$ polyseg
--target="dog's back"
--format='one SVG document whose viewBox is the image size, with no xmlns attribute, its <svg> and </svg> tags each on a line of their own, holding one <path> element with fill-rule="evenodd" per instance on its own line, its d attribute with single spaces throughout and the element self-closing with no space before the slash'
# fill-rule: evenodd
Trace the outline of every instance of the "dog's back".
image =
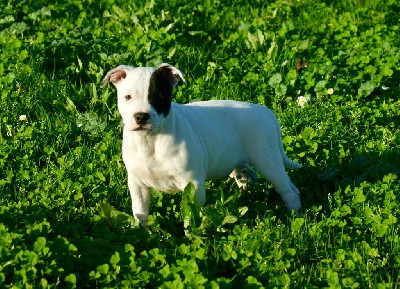
<svg viewBox="0 0 400 289">
<path fill-rule="evenodd" d="M 275 122 L 273 113 L 267 108 L 259 105 L 249 103 L 227 100 L 214 100 L 208 101 L 195 102 L 183 105 L 173 103 L 173 111 L 180 120 L 185 119 L 203 147 L 208 157 L 207 172 L 207 178 L 209 179 L 226 177 L 232 170 L 235 167 L 242 163 L 250 162 L 260 154 L 264 154 L 265 149 L 280 152 L 279 145 L 280 134 L 276 129 Z M 187 133 L 186 130 L 176 130 L 179 132 Z"/>
</svg>

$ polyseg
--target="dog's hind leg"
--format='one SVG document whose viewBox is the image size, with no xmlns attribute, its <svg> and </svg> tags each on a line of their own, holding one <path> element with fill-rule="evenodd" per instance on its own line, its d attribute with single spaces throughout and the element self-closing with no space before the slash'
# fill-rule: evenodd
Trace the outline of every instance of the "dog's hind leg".
<svg viewBox="0 0 400 289">
<path fill-rule="evenodd" d="M 301 207 L 300 194 L 298 189 L 296 187 L 291 181 L 288 175 L 285 170 L 284 164 L 282 158 L 280 154 L 266 154 L 262 156 L 255 157 L 252 163 L 260 173 L 262 175 L 270 182 L 271 182 L 289 210 L 294 210 L 296 213 Z"/>
<path fill-rule="evenodd" d="M 232 178 L 234 178 L 239 188 L 244 188 L 242 189 L 247 190 L 249 183 L 252 182 L 256 181 L 258 177 L 257 173 L 246 163 L 243 163 L 237 167 L 233 170 L 229 176 Z"/>
</svg>

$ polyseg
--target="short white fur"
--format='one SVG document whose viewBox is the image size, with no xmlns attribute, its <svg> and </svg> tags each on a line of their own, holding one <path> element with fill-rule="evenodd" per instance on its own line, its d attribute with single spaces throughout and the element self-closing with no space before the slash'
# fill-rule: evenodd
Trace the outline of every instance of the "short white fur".
<svg viewBox="0 0 400 289">
<path fill-rule="evenodd" d="M 149 102 L 148 98 L 150 78 L 155 71 L 161 67 L 170 69 L 170 81 L 172 88 L 184 79 L 183 74 L 176 68 L 168 64 L 163 64 L 156 68 L 120 66 L 110 71 L 103 80 L 102 87 L 110 81 L 117 87 L 118 108 L 124 122 L 123 135 L 122 154 L 128 175 L 128 184 L 131 196 L 133 216 L 145 227 L 149 213 L 150 187 L 165 192 L 182 191 L 190 181 L 196 186 L 196 203 L 202 207 L 206 201 L 205 181 L 224 178 L 231 174 L 239 184 L 244 181 L 236 178 L 243 171 L 251 180 L 255 174 L 250 165 L 273 184 L 289 210 L 299 211 L 301 204 L 299 191 L 289 178 L 284 166 L 301 169 L 301 165 L 292 161 L 286 156 L 282 143 L 279 123 L 272 111 L 261 105 L 227 100 L 201 101 L 184 105 L 172 102 L 168 116 L 158 114 Z M 137 113 L 148 113 L 150 117 L 146 125 L 140 127 L 133 116 Z"/>
</svg>

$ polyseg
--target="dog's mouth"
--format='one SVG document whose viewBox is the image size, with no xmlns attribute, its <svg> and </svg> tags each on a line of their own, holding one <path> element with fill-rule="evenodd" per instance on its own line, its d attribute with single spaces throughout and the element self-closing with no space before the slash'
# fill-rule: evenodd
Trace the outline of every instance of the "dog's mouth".
<svg viewBox="0 0 400 289">
<path fill-rule="evenodd" d="M 131 131 L 148 131 L 151 129 L 147 126 L 142 125 L 140 126 L 139 126 L 135 128 L 131 129 Z"/>
</svg>

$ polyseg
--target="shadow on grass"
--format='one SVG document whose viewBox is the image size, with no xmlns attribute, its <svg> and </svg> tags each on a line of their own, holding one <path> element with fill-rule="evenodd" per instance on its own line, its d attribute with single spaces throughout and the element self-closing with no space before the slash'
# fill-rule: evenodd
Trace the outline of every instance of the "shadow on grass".
<svg viewBox="0 0 400 289">
<path fill-rule="evenodd" d="M 117 252 L 125 252 L 125 244 L 131 244 L 138 253 L 157 244 L 149 236 L 149 232 L 142 228 L 121 230 L 110 225 L 105 217 L 95 218 L 86 211 L 78 212 L 68 205 L 48 209 L 43 205 L 31 205 L 27 203 L 25 205 L 11 206 L 0 215 L 0 224 L 5 224 L 11 234 L 12 242 L 2 248 L 2 254 L 0 258 L 0 265 L 12 262 L 13 266 L 4 266 L 1 272 L 5 275 L 6 284 L 12 284 L 21 278 L 17 273 L 32 262 L 31 266 L 36 268 L 36 276 L 31 276 L 30 284 L 39 284 L 42 277 L 49 282 L 63 286 L 69 285 L 64 280 L 68 275 L 73 274 L 79 278 L 79 286 L 95 286 L 94 281 L 90 279 L 90 272 L 95 271 L 98 266 L 104 264 L 109 264 L 111 255 Z M 37 251 L 36 242 L 40 239 L 44 240 L 44 246 L 49 249 Z M 38 259 L 29 259 L 30 253 L 37 254 Z"/>
<path fill-rule="evenodd" d="M 400 175 L 400 148 L 393 148 L 393 149 L 381 155 L 371 154 L 362 154 L 354 155 L 346 161 L 340 164 L 334 164 L 321 170 L 316 168 L 303 168 L 301 172 L 294 173 L 297 181 L 302 184 L 301 190 L 301 194 L 303 205 L 303 209 L 308 209 L 314 206 L 322 206 L 324 211 L 329 212 L 329 196 L 339 189 L 344 189 L 349 186 L 353 187 L 358 186 L 363 182 L 374 183 L 381 181 L 385 175 L 390 174 Z"/>
</svg>

